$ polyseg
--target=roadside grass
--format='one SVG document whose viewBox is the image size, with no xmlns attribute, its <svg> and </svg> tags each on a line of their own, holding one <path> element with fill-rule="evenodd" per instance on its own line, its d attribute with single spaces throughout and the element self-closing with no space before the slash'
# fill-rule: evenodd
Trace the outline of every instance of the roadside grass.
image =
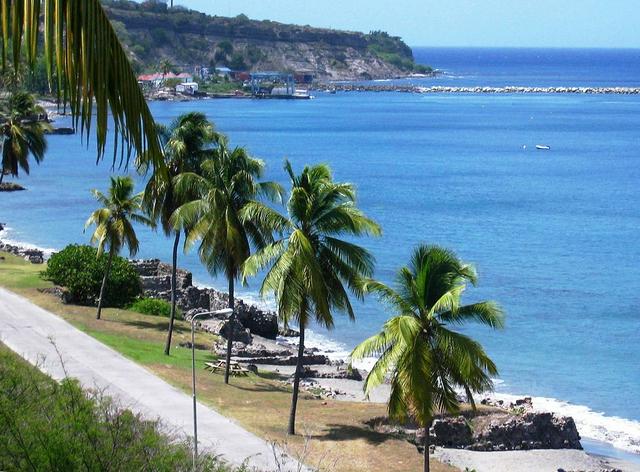
<svg viewBox="0 0 640 472">
<path fill-rule="evenodd" d="M 413 445 L 392 435 L 375 432 L 366 425 L 367 420 L 386 415 L 386 405 L 366 402 L 346 402 L 328 399 L 319 400 L 306 393 L 302 393 L 298 406 L 298 435 L 292 437 L 285 435 L 291 398 L 289 386 L 279 380 L 271 373 L 232 378 L 229 385 L 224 384 L 222 375 L 210 373 L 202 369 L 202 362 L 215 359 L 210 350 L 196 349 L 198 399 L 233 419 L 247 429 L 269 441 L 276 442 L 293 456 L 299 458 L 309 465 L 324 471 L 371 471 L 402 472 L 422 469 L 422 457 Z M 6 259 L 0 262 L 0 285 L 21 294 L 45 309 L 57 314 L 78 328 L 119 352 L 149 369 L 171 384 L 189 393 L 191 386 L 191 350 L 178 344 L 190 341 L 190 324 L 180 320 L 176 322 L 171 356 L 164 356 L 163 350 L 168 322 L 166 318 L 135 313 L 127 310 L 110 308 L 103 311 L 102 320 L 95 320 L 95 308 L 63 304 L 56 297 L 37 291 L 51 284 L 37 278 L 44 266 L 36 266 L 1 253 Z M 212 346 L 216 336 L 200 332 L 196 336 L 196 347 Z M 432 459 L 431 470 L 435 472 L 449 472 L 457 470 Z"/>
</svg>

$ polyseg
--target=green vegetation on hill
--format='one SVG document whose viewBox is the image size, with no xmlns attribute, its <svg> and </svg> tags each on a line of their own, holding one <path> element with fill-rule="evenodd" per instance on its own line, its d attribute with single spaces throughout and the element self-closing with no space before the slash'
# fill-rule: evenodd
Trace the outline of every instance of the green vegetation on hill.
<svg viewBox="0 0 640 472">
<path fill-rule="evenodd" d="M 126 0 L 102 0 L 103 5 L 120 39 L 125 45 L 139 70 L 153 70 L 161 58 L 168 58 L 181 67 L 204 66 L 208 67 L 225 66 L 235 70 L 309 70 L 319 77 L 336 78 L 388 77 L 410 72 L 425 72 L 430 69 L 415 64 L 411 49 L 398 37 L 377 30 L 369 34 L 278 23 L 270 20 L 256 21 L 242 14 L 232 18 L 214 16 L 177 6 L 172 8 L 157 0 L 149 0 L 139 3 Z"/>
</svg>

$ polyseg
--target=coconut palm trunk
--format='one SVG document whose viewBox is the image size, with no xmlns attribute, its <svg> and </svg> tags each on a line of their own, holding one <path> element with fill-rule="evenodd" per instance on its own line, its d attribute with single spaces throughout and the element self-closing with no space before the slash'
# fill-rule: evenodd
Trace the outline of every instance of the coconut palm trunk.
<svg viewBox="0 0 640 472">
<path fill-rule="evenodd" d="M 424 452 L 423 450 L 424 458 L 424 463 L 423 472 L 430 472 L 429 456 L 430 452 L 430 437 L 429 435 L 430 423 L 429 421 L 425 427 L 424 442 Z"/>
<path fill-rule="evenodd" d="M 227 333 L 228 338 L 227 341 L 226 360 L 224 381 L 226 385 L 229 383 L 230 367 L 231 360 L 232 346 L 234 335 L 234 328 L 235 314 L 236 313 L 232 312 L 229 317 L 229 323 Z M 229 291 L 229 302 L 228 307 L 233 310 L 234 308 L 234 278 L 230 276 L 228 285 Z"/>
<path fill-rule="evenodd" d="M 100 291 L 98 302 L 97 312 L 96 319 L 99 320 L 101 319 L 101 310 L 102 310 L 104 294 L 106 286 L 107 279 L 111 268 L 114 252 L 110 250 L 107 264 Z"/>
<path fill-rule="evenodd" d="M 289 419 L 288 434 L 295 435 L 295 427 L 297 403 L 299 391 L 300 378 L 301 378 L 304 366 L 303 367 L 304 345 L 304 339 L 305 329 L 304 324 L 300 323 L 300 331 L 298 351 L 298 355 L 294 377 L 292 400 Z"/>
<path fill-rule="evenodd" d="M 176 310 L 176 290 L 177 268 L 177 255 L 180 237 L 180 231 L 176 231 L 173 249 L 172 258 L 171 292 L 171 308 L 169 326 L 164 354 L 169 356 L 170 350 Z"/>
</svg>

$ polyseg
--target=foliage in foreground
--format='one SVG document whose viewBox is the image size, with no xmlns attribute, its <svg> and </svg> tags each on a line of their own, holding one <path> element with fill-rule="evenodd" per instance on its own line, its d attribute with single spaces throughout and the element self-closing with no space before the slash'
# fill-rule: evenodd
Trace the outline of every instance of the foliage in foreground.
<svg viewBox="0 0 640 472">
<path fill-rule="evenodd" d="M 0 469 L 5 471 L 40 470 L 72 472 L 81 470 L 120 471 L 146 470 L 174 472 L 192 470 L 192 452 L 188 441 L 179 441 L 162 433 L 158 423 L 144 420 L 130 411 L 121 409 L 110 399 L 99 392 L 84 392 L 75 380 L 67 379 L 58 384 L 0 345 L 0 423 L 4 425 L 0 430 Z M 222 472 L 231 470 L 213 456 L 204 454 L 200 458 L 199 471 Z"/>
<path fill-rule="evenodd" d="M 149 298 L 141 298 L 134 301 L 129 307 L 130 310 L 143 314 L 151 315 L 153 316 L 170 317 L 171 313 L 171 304 L 164 300 Z M 178 313 L 180 315 L 179 310 Z"/>
<path fill-rule="evenodd" d="M 84 245 L 69 245 L 61 251 L 52 255 L 48 262 L 47 268 L 43 273 L 44 278 L 56 284 L 67 288 L 74 302 L 86 305 L 93 305 L 99 296 L 102 280 L 108 261 L 108 255 L 104 253 L 97 257 L 97 249 Z M 137 273 L 131 264 L 124 258 L 117 256 L 113 258 L 105 290 L 104 301 L 105 306 L 125 306 L 141 293 L 140 281 Z"/>
</svg>

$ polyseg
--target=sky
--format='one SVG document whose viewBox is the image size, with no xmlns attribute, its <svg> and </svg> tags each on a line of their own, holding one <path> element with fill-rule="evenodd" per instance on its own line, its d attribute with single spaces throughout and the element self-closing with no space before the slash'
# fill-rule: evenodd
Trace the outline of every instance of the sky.
<svg viewBox="0 0 640 472">
<path fill-rule="evenodd" d="M 640 0 L 398 0 L 210 0 L 174 0 L 174 4 L 222 16 L 233 16 L 243 13 L 254 19 L 269 19 L 282 22 L 367 32 L 371 30 L 383 30 L 402 38 L 411 46 L 535 47 L 575 47 L 640 48 Z"/>
</svg>

